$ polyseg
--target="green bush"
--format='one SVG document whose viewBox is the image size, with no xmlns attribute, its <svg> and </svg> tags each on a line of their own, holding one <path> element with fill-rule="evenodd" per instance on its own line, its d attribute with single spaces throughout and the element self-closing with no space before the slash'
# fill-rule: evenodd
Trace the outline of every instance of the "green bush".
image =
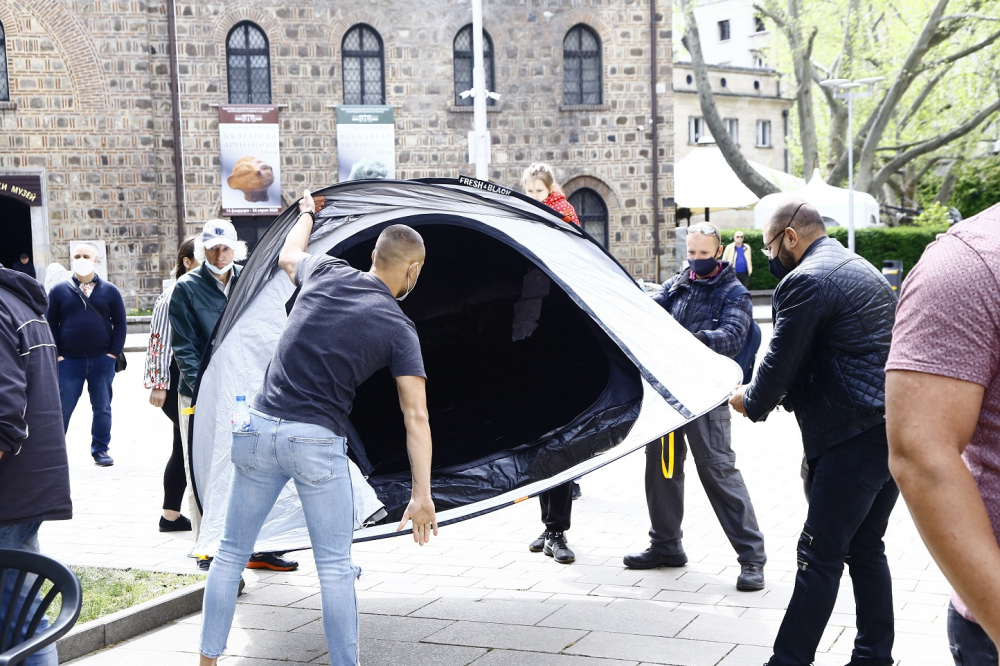
<svg viewBox="0 0 1000 666">
<path fill-rule="evenodd" d="M 946 231 L 947 227 L 923 227 L 879 227 L 860 229 L 856 231 L 856 252 L 881 270 L 883 260 L 899 260 L 903 261 L 904 277 L 910 271 L 919 259 L 927 245 L 933 241 L 939 233 Z M 761 251 L 764 245 L 761 229 L 743 230 L 745 242 L 751 250 L 754 270 L 751 276 L 749 289 L 754 290 L 773 290 L 778 281 L 770 274 L 766 257 Z M 847 228 L 837 227 L 830 230 L 830 236 L 838 240 L 846 247 L 847 243 Z M 722 230 L 723 243 L 727 245 L 731 242 L 736 229 Z"/>
<path fill-rule="evenodd" d="M 931 204 L 923 209 L 919 216 L 915 218 L 913 224 L 919 227 L 946 227 L 950 221 L 950 217 L 948 212 L 948 208 L 936 202 L 932 202 Z"/>
</svg>

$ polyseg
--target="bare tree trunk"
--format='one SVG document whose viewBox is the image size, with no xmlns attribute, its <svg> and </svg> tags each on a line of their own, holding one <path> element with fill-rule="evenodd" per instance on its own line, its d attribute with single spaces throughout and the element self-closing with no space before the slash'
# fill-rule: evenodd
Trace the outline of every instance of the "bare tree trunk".
<svg viewBox="0 0 1000 666">
<path fill-rule="evenodd" d="M 813 82 L 812 49 L 817 31 L 814 27 L 808 36 L 804 36 L 801 25 L 802 8 L 800 0 L 788 0 L 788 11 L 790 22 L 787 27 L 786 33 L 793 56 L 793 65 L 797 86 L 796 92 L 800 139 L 803 153 L 803 173 L 807 179 L 814 169 L 819 166 L 818 145 L 812 88 Z"/>
<path fill-rule="evenodd" d="M 934 201 L 942 205 L 947 206 L 958 180 L 958 166 L 961 160 L 956 159 L 950 164 L 939 189 L 934 199 Z"/>
<path fill-rule="evenodd" d="M 708 73 L 701 48 L 699 31 L 691 8 L 687 0 L 682 0 L 682 9 L 686 15 L 687 32 L 681 41 L 691 55 L 700 105 L 706 123 L 723 155 L 730 167 L 744 185 L 757 196 L 762 197 L 781 190 L 761 175 L 749 164 L 728 132 L 718 111 L 708 78 Z"/>
</svg>

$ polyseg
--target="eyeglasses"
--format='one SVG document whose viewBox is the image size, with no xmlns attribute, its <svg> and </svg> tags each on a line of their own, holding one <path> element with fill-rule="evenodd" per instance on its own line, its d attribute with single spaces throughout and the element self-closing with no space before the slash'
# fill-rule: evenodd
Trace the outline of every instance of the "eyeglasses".
<svg viewBox="0 0 1000 666">
<path fill-rule="evenodd" d="M 769 259 L 772 258 L 771 246 L 779 237 L 783 237 L 786 230 L 790 228 L 790 224 L 773 236 L 771 240 L 766 242 L 764 246 L 761 250 Z"/>
</svg>

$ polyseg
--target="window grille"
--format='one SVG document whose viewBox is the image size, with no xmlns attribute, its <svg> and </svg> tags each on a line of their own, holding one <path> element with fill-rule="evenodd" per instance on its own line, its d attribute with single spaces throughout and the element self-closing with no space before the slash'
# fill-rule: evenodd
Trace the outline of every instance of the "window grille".
<svg viewBox="0 0 1000 666">
<path fill-rule="evenodd" d="M 591 104 L 603 104 L 602 67 L 602 48 L 600 38 L 594 30 L 587 26 L 581 24 L 572 28 L 565 36 L 563 57 L 564 81 L 563 102 L 568 105 Z"/>
<path fill-rule="evenodd" d="M 609 220 L 608 209 L 603 199 L 595 190 L 588 188 L 582 188 L 569 195 L 568 200 L 576 211 L 583 229 L 607 248 L 609 243 Z"/>
<path fill-rule="evenodd" d="M 351 28 L 344 36 L 342 46 L 344 104 L 355 105 L 376 105 L 385 103 L 384 68 L 384 48 L 382 38 L 374 28 L 363 23 Z"/>
<path fill-rule="evenodd" d="M 731 36 L 730 31 L 730 21 L 728 20 L 718 21 L 719 37 L 720 41 L 725 41 L 729 40 Z"/>
<path fill-rule="evenodd" d="M 234 26 L 228 35 L 226 45 L 229 103 L 234 104 L 271 104 L 270 60 L 268 39 L 260 27 L 249 21 L 243 21 Z"/>
<path fill-rule="evenodd" d="M 474 59 L 472 25 L 468 24 L 457 33 L 454 42 L 454 64 L 455 106 L 473 106 L 474 98 L 470 96 L 465 98 L 460 97 L 462 92 L 473 88 L 473 79 Z M 483 34 L 483 56 L 487 91 L 495 92 L 493 43 L 488 33 L 484 29 Z M 487 106 L 495 105 L 495 100 L 487 97 Z"/>
<path fill-rule="evenodd" d="M 702 117 L 689 117 L 689 133 L 688 144 L 696 144 L 703 134 L 704 132 L 704 121 Z"/>
</svg>

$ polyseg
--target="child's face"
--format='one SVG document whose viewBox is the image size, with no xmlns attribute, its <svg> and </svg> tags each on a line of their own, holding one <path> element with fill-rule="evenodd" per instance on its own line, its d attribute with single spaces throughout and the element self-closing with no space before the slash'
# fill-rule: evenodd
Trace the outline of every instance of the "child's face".
<svg viewBox="0 0 1000 666">
<path fill-rule="evenodd" d="M 551 192 L 550 190 L 541 179 L 535 178 L 531 178 L 526 181 L 525 192 L 526 195 L 538 201 L 543 201 L 549 196 Z"/>
</svg>

